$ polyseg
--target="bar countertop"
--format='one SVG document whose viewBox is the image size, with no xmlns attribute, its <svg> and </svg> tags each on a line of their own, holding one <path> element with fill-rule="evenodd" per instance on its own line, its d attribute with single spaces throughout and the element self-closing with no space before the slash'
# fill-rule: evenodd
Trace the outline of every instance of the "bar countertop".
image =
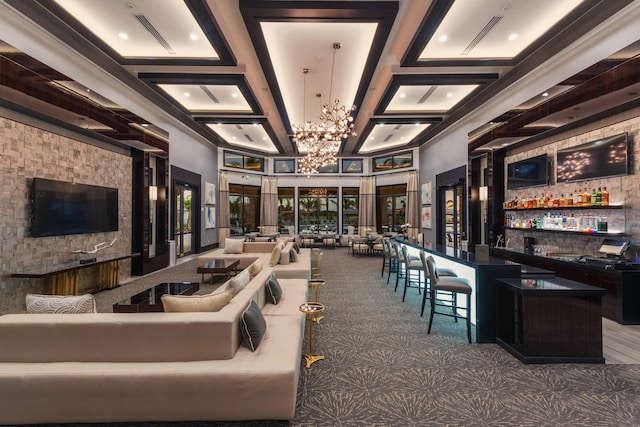
<svg viewBox="0 0 640 427">
<path fill-rule="evenodd" d="M 601 288 L 566 279 L 555 277 L 542 277 L 538 278 L 516 279 L 498 279 L 498 285 L 511 287 L 517 294 L 546 295 L 552 296 L 568 294 L 575 296 L 584 295 L 603 295 L 606 291 Z"/>
</svg>

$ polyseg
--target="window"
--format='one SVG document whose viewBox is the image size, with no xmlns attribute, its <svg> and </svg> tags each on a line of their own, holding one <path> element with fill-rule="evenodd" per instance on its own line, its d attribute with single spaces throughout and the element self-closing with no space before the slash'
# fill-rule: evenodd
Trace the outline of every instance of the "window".
<svg viewBox="0 0 640 427">
<path fill-rule="evenodd" d="M 318 168 L 318 173 L 322 174 L 323 173 L 338 173 L 338 164 L 336 163 L 334 164 L 333 164 L 322 166 Z"/>
<path fill-rule="evenodd" d="M 230 235 L 243 235 L 248 232 L 253 231 L 257 231 L 260 218 L 260 187 L 244 185 L 229 184 L 229 205 Z"/>
<path fill-rule="evenodd" d="M 303 230 L 324 231 L 337 231 L 338 223 L 338 205 L 337 188 L 299 188 L 299 226 L 301 233 Z"/>
<path fill-rule="evenodd" d="M 278 224 L 280 233 L 288 233 L 288 226 L 294 226 L 294 211 L 295 205 L 294 192 L 294 188 L 278 188 Z"/>
<path fill-rule="evenodd" d="M 373 159 L 373 171 L 376 172 L 384 171 L 394 169 L 412 167 L 412 152 L 404 152 L 406 153 L 397 154 L 390 156 L 378 157 Z"/>
<path fill-rule="evenodd" d="M 405 224 L 406 194 L 406 184 L 399 184 L 401 185 L 383 186 L 377 188 L 376 206 L 377 218 L 377 228 L 383 232 L 400 232 L 400 225 Z"/>
<path fill-rule="evenodd" d="M 228 151 L 224 151 L 224 166 L 227 167 L 239 169 L 243 169 L 255 171 L 264 171 L 264 158 L 244 155 Z"/>
<path fill-rule="evenodd" d="M 363 159 L 341 159 L 342 165 L 342 173 L 363 173 Z"/>
<path fill-rule="evenodd" d="M 295 173 L 295 159 L 292 158 L 288 159 L 274 159 L 274 173 Z"/>
<path fill-rule="evenodd" d="M 343 188 L 342 197 L 342 234 L 346 234 L 348 231 L 348 226 L 351 225 L 357 228 L 358 226 L 358 220 L 359 211 L 358 213 L 359 201 L 359 188 Z"/>
</svg>

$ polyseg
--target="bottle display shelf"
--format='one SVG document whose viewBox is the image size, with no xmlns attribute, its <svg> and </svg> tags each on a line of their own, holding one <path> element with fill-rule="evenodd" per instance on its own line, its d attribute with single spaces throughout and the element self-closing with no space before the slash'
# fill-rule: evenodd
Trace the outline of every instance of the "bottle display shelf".
<svg viewBox="0 0 640 427">
<path fill-rule="evenodd" d="M 522 227 L 506 227 L 504 229 L 521 231 L 526 232 L 535 232 L 550 233 L 567 234 L 580 235 L 598 237 L 618 237 L 626 235 L 624 232 L 607 232 L 587 231 L 567 230 L 545 229 L 532 228 Z"/>
<path fill-rule="evenodd" d="M 504 208 L 503 211 L 543 211 L 566 210 L 589 210 L 593 209 L 600 210 L 621 210 L 626 206 L 622 205 L 613 205 L 599 206 L 595 205 L 583 206 L 573 206 L 552 207 L 518 208 Z"/>
</svg>

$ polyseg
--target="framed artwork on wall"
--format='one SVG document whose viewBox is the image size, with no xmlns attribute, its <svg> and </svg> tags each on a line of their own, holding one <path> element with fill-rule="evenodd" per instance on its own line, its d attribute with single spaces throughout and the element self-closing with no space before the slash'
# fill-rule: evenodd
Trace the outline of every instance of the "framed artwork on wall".
<svg viewBox="0 0 640 427">
<path fill-rule="evenodd" d="M 422 228 L 429 229 L 433 228 L 432 227 L 432 221 L 431 216 L 432 210 L 431 206 L 423 206 L 422 209 L 421 220 Z"/>
<path fill-rule="evenodd" d="M 215 205 L 215 198 L 216 200 L 215 191 L 215 184 L 207 182 L 205 182 L 205 204 L 210 205 Z"/>
<path fill-rule="evenodd" d="M 423 184 L 421 188 L 421 200 L 422 204 L 431 204 L 432 202 L 432 198 L 431 189 L 432 183 L 430 182 L 426 182 L 428 183 Z"/>
<path fill-rule="evenodd" d="M 205 209 L 205 229 L 215 228 L 215 207 L 211 206 L 206 206 Z"/>
</svg>

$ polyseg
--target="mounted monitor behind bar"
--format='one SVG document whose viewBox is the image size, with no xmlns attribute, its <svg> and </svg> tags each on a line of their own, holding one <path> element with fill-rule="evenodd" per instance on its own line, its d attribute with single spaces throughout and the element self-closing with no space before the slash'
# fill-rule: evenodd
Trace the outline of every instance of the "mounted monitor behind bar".
<svg viewBox="0 0 640 427">
<path fill-rule="evenodd" d="M 507 165 L 507 189 L 515 189 L 527 187 L 546 185 L 549 183 L 549 167 L 548 156 L 546 154 L 511 163 Z"/>
<path fill-rule="evenodd" d="M 557 170 L 556 179 L 558 183 L 614 176 L 626 175 L 631 171 L 630 164 L 630 141 L 626 133 L 597 140 L 557 151 Z"/>
</svg>

